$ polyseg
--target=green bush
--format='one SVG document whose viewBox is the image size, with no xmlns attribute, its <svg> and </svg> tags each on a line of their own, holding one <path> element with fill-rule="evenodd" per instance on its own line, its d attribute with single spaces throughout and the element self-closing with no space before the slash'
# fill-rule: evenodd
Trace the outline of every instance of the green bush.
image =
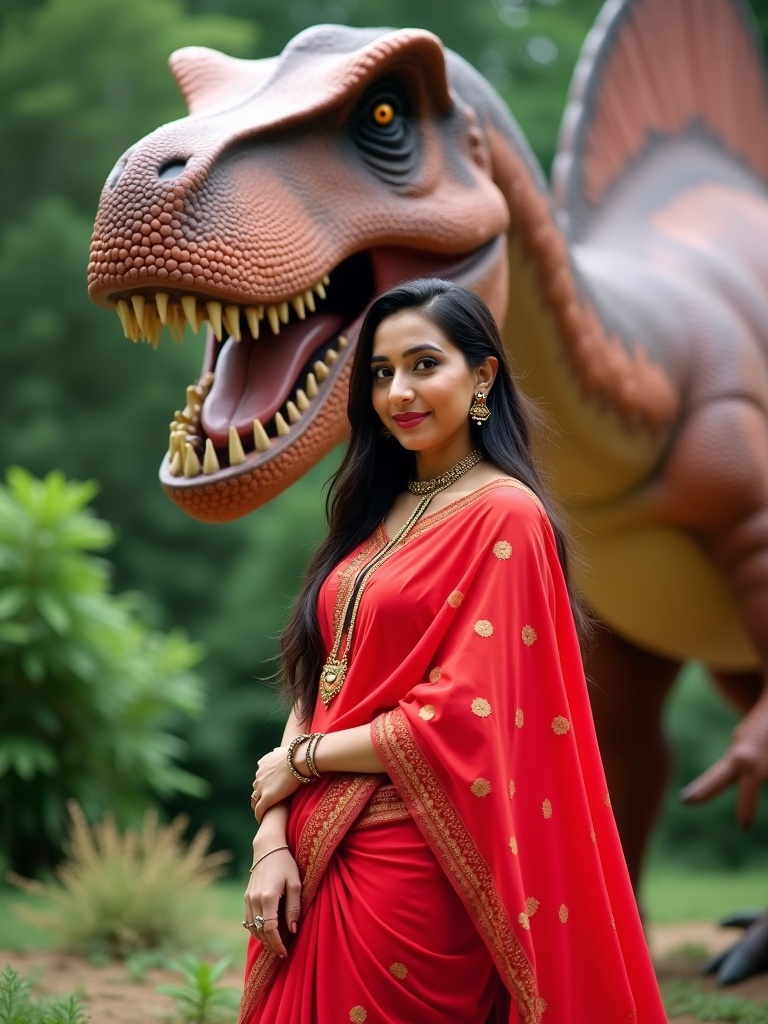
<svg viewBox="0 0 768 1024">
<path fill-rule="evenodd" d="M 27 874 L 55 860 L 64 829 L 66 800 L 74 797 L 92 820 L 109 807 L 119 820 L 137 820 L 154 794 L 166 797 L 177 792 L 202 793 L 202 781 L 177 766 L 184 747 L 173 731 L 185 717 L 201 711 L 202 681 L 191 671 L 202 651 L 179 632 L 162 635 L 150 631 L 139 619 L 140 599 L 134 595 L 115 596 L 109 592 L 109 563 L 89 552 L 105 549 L 112 541 L 112 529 L 87 507 L 97 488 L 93 483 L 68 482 L 56 471 L 39 481 L 20 468 L 11 468 L 0 490 L 0 699 L 3 711 L 0 721 L 0 801 L 4 808 L 0 830 L 0 858 Z"/>
</svg>

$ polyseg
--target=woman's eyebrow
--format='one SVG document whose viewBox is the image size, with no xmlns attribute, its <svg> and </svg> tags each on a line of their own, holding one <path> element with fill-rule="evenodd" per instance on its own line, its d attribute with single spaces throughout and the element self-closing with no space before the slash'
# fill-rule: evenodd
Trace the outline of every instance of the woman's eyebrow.
<svg viewBox="0 0 768 1024">
<path fill-rule="evenodd" d="M 424 343 L 411 348 L 402 353 L 403 357 L 407 357 L 423 351 L 434 351 L 442 354 L 442 351 L 439 347 Z M 371 357 L 371 363 L 378 362 L 384 362 L 389 361 L 388 357 L 381 355 L 377 356 L 375 355 Z"/>
</svg>

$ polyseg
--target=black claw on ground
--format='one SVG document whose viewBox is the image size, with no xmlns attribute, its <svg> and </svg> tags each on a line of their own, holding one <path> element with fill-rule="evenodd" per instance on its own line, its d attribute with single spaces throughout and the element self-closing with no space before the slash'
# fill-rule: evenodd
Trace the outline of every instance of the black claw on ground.
<svg viewBox="0 0 768 1024">
<path fill-rule="evenodd" d="M 744 936 L 737 942 L 705 963 L 702 969 L 702 974 L 716 974 L 718 984 L 722 986 L 732 985 L 754 975 L 768 970 L 768 913 L 745 912 L 730 915 L 720 922 L 723 927 L 739 927 L 744 929 Z"/>
</svg>

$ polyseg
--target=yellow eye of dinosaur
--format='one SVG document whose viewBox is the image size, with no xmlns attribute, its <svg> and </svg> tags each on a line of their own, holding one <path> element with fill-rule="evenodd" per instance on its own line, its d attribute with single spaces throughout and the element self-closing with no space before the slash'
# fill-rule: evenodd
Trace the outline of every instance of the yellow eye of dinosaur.
<svg viewBox="0 0 768 1024">
<path fill-rule="evenodd" d="M 382 102 L 376 105 L 373 111 L 373 117 L 377 124 L 384 126 L 388 125 L 394 120 L 395 112 L 391 104 Z"/>
</svg>

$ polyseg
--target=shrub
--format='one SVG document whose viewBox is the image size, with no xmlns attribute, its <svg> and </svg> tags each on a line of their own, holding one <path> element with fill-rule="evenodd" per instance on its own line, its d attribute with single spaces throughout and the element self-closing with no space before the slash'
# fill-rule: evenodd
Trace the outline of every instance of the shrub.
<svg viewBox="0 0 768 1024">
<path fill-rule="evenodd" d="M 27 873 L 55 860 L 65 828 L 66 799 L 75 797 L 93 820 L 110 807 L 120 821 L 138 821 L 153 795 L 168 796 L 176 792 L 201 794 L 203 782 L 177 766 L 183 744 L 172 731 L 183 717 L 201 711 L 202 681 L 190 671 L 202 654 L 182 633 L 155 634 L 139 621 L 136 596 L 115 596 L 109 592 L 110 565 L 91 553 L 112 544 L 112 529 L 87 507 L 96 492 L 95 484 L 68 482 L 56 471 L 39 481 L 20 468 L 11 468 L 0 491 L 0 700 L 4 709 L 0 723 L 0 803 L 5 809 L 0 827 L 0 852 L 12 866 Z"/>
<path fill-rule="evenodd" d="M 11 881 L 23 890 L 41 896 L 48 907 L 19 907 L 19 914 L 58 937 L 62 949 L 86 955 L 104 954 L 121 959 L 139 950 L 189 948 L 197 944 L 203 931 L 201 923 L 208 913 L 209 884 L 222 875 L 230 854 L 222 852 L 208 854 L 211 833 L 201 829 L 186 846 L 182 839 L 187 820 L 180 816 L 168 825 L 159 824 L 157 814 L 151 810 L 146 813 L 142 829 L 120 832 L 110 814 L 100 823 L 91 827 L 76 803 L 70 801 L 71 831 L 65 843 L 66 859 L 57 869 L 54 881 L 40 882 L 9 875 Z"/>
<path fill-rule="evenodd" d="M 47 1000 L 32 997 L 30 983 L 22 980 L 16 971 L 9 965 L 0 974 L 0 1024 L 88 1024 L 90 1017 L 85 1014 L 77 996 Z"/>
<path fill-rule="evenodd" d="M 159 986 L 158 991 L 174 998 L 176 1006 L 176 1019 L 186 1024 L 229 1024 L 240 1003 L 240 995 L 237 989 L 218 984 L 230 964 L 230 960 L 225 958 L 212 965 L 188 955 L 169 966 L 182 975 L 183 983 Z"/>
</svg>

